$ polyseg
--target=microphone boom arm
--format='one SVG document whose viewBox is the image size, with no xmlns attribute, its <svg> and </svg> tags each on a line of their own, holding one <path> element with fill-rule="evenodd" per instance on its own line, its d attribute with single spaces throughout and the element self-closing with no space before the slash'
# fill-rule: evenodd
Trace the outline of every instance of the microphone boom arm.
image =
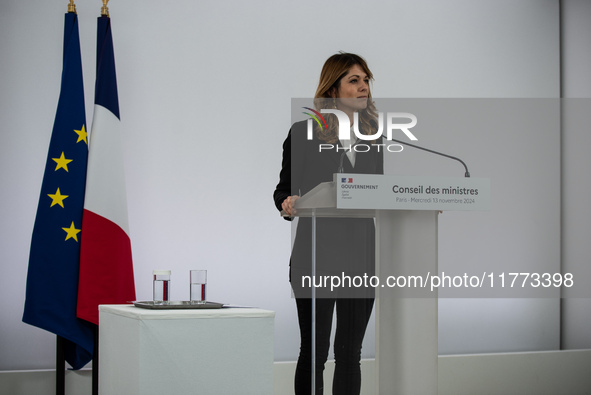
<svg viewBox="0 0 591 395">
<path fill-rule="evenodd" d="M 407 142 L 403 142 L 392 138 L 392 139 L 389 140 L 396 142 L 400 144 L 405 145 L 422 150 L 442 156 L 458 161 L 464 166 L 465 170 L 465 177 L 467 178 L 471 177 L 469 172 L 466 164 L 460 159 L 456 157 L 439 152 L 426 148 L 411 144 Z"/>
</svg>

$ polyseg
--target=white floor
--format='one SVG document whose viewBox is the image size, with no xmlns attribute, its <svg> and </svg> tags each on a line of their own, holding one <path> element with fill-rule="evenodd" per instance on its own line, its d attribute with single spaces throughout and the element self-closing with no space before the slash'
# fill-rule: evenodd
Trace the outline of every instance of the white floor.
<svg viewBox="0 0 591 395">
<path fill-rule="evenodd" d="M 591 395 L 591 350 L 469 355 L 439 356 L 438 372 L 439 394 L 444 395 L 504 395 L 511 394 L 544 395 Z M 51 370 L 40 370 L 36 371 L 0 371 L 0 394 L 21 395 L 52 394 L 55 388 L 55 372 Z M 295 362 L 275 362 L 274 367 L 274 395 L 293 394 L 293 375 L 295 367 Z M 66 395 L 91 395 L 91 370 L 66 371 Z M 365 360 L 361 363 L 364 375 L 362 395 L 375 395 L 374 381 L 370 379 L 375 373 L 373 360 Z M 333 365 L 329 363 L 326 370 L 327 395 L 330 393 L 330 378 L 332 374 Z"/>
</svg>

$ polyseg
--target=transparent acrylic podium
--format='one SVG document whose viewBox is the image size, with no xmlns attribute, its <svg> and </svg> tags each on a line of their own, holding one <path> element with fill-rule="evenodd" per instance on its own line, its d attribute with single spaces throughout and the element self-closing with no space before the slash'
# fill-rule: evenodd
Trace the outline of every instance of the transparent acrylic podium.
<svg viewBox="0 0 591 395">
<path fill-rule="evenodd" d="M 437 254 L 438 211 L 463 210 L 488 210 L 490 206 L 490 184 L 488 179 L 391 176 L 354 174 L 335 174 L 333 182 L 322 183 L 296 201 L 297 217 L 310 217 L 312 222 L 312 279 L 316 273 L 316 218 L 334 217 L 353 218 L 375 218 L 376 230 L 376 275 L 380 285 L 376 287 L 376 388 L 378 394 L 437 394 L 438 321 L 438 291 L 422 286 L 429 276 L 438 274 Z M 316 366 L 316 290 L 312 286 L 312 366 Z M 404 278 L 406 287 L 397 287 L 387 283 L 387 279 Z M 315 374 L 312 374 L 312 394 L 315 388 Z M 406 282 L 415 279 L 413 285 Z"/>
</svg>

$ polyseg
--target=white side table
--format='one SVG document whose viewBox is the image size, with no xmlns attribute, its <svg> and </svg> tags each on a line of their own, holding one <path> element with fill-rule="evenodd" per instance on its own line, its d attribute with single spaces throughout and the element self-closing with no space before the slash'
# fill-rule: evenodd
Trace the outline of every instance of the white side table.
<svg viewBox="0 0 591 395">
<path fill-rule="evenodd" d="M 273 394 L 273 348 L 274 312 L 260 309 L 242 308 L 172 310 L 153 310 L 137 308 L 132 305 L 100 305 L 99 310 L 99 390 L 102 395 L 139 394 L 187 394 L 222 395 Z"/>
</svg>

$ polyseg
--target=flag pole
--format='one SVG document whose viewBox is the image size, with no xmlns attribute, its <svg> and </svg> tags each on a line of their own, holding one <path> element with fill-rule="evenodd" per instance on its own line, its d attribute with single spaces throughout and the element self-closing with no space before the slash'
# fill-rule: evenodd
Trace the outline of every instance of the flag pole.
<svg viewBox="0 0 591 395">
<path fill-rule="evenodd" d="M 63 345 L 64 338 L 58 335 L 56 337 L 57 341 L 56 342 L 56 395 L 65 395 L 65 360 L 64 343 Z"/>
<path fill-rule="evenodd" d="M 92 373 L 92 395 L 98 395 L 99 379 L 99 326 L 97 325 L 95 326 L 94 339 L 93 366 Z M 101 8 L 101 17 L 104 16 L 109 17 L 109 11 L 107 5 L 109 0 L 102 0 L 103 5 Z"/>
<path fill-rule="evenodd" d="M 94 332 L 94 346 L 92 364 L 92 395 L 98 395 L 99 383 L 99 343 L 98 345 L 99 339 L 99 329 L 98 325 L 95 325 Z"/>
<path fill-rule="evenodd" d="M 56 395 L 65 395 L 65 361 L 64 338 L 61 336 L 56 334 Z M 75 5 L 74 0 L 70 0 L 68 7 L 67 12 L 77 14 Z"/>
<path fill-rule="evenodd" d="M 92 395 L 98 395 L 99 379 L 99 326 L 97 325 L 95 326 L 94 339 L 93 366 L 92 371 Z M 107 6 L 108 0 L 102 0 L 103 5 L 101 8 L 101 17 L 105 16 L 110 18 L 109 11 Z"/>
</svg>

